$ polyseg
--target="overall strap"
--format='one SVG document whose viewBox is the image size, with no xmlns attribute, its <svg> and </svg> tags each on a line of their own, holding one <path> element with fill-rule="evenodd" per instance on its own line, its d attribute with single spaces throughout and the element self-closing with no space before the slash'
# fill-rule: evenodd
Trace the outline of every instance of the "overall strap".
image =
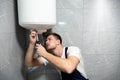
<svg viewBox="0 0 120 80">
<path fill-rule="evenodd" d="M 65 47 L 65 58 L 67 58 L 67 53 L 68 47 Z"/>
</svg>

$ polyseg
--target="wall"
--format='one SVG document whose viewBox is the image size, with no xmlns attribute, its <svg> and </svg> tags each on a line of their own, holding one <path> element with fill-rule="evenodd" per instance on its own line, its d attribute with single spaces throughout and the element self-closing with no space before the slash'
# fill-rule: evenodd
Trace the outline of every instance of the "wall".
<svg viewBox="0 0 120 80">
<path fill-rule="evenodd" d="M 119 45 L 120 37 L 120 30 L 119 26 L 120 16 L 119 18 L 120 9 L 119 4 L 120 6 L 120 1 L 118 0 L 57 0 L 57 23 L 56 27 L 54 27 L 51 31 L 59 33 L 62 37 L 64 46 L 68 46 L 73 45 L 77 46 L 81 49 L 85 64 L 85 68 L 88 76 L 91 80 L 120 80 L 120 68 L 119 70 L 120 64 L 120 43 Z M 17 79 L 24 80 L 25 78 L 28 80 L 57 80 L 59 79 L 59 75 L 56 69 L 50 65 L 46 67 L 42 66 L 43 67 L 37 67 L 29 68 L 29 70 L 25 69 L 24 64 L 23 66 L 24 57 L 26 49 L 26 33 L 27 31 L 18 25 L 17 13 L 16 8 L 16 0 L 0 0 L 0 31 L 1 36 L 0 39 L 0 80 L 19 80 Z"/>
<path fill-rule="evenodd" d="M 25 41 L 24 43 L 25 39 L 25 29 L 21 28 L 17 25 L 17 17 L 15 11 L 15 7 L 17 7 L 13 4 L 15 4 L 14 0 L 0 0 L 0 35 L 1 33 L 0 38 L 0 80 L 23 80 L 24 78 L 23 73 L 24 75 L 23 66 L 23 58 L 25 49 L 24 45 L 25 47 Z"/>
</svg>

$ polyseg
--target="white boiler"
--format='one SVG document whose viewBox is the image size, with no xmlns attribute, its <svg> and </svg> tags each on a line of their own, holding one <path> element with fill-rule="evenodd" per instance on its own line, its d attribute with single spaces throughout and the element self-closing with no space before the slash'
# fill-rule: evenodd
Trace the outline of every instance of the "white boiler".
<svg viewBox="0 0 120 80">
<path fill-rule="evenodd" d="M 18 6 L 18 13 L 19 25 L 20 25 L 25 28 L 27 29 L 31 29 L 33 28 L 39 30 L 37 31 L 41 31 L 49 29 L 55 26 L 56 24 L 56 0 L 17 0 Z"/>
</svg>

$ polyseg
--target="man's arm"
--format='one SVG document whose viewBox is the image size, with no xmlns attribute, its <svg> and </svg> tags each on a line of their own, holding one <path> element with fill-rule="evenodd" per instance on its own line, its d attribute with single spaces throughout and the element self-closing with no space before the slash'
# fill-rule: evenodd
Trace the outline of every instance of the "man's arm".
<svg viewBox="0 0 120 80">
<path fill-rule="evenodd" d="M 26 53 L 25 60 L 25 65 L 30 67 L 31 66 L 38 66 L 42 64 L 43 64 L 43 63 L 40 57 L 35 59 L 33 58 L 34 52 L 34 44 L 31 44 L 30 42 L 28 49 Z"/>
<path fill-rule="evenodd" d="M 39 53 L 39 55 L 43 56 L 45 58 L 56 67 L 62 71 L 66 72 L 67 73 L 72 73 L 73 71 L 77 66 L 80 61 L 76 56 L 68 56 L 68 58 L 64 59 L 53 55 L 50 53 L 48 53 L 42 45 L 37 45 L 37 53 Z"/>
<path fill-rule="evenodd" d="M 67 73 L 72 73 L 73 71 L 77 66 L 79 62 L 79 59 L 77 57 L 73 56 L 69 56 L 68 58 L 64 59 L 53 55 L 47 52 L 47 54 L 46 52 L 43 56 L 51 63 L 55 66 L 62 71 L 66 72 Z"/>
<path fill-rule="evenodd" d="M 28 66 L 37 66 L 41 64 L 43 64 L 43 63 L 40 57 L 35 59 L 33 58 L 34 52 L 34 47 L 36 42 L 37 36 L 37 31 L 34 29 L 32 29 L 30 34 L 29 37 L 30 41 L 28 49 L 26 53 L 25 60 L 25 65 Z"/>
</svg>

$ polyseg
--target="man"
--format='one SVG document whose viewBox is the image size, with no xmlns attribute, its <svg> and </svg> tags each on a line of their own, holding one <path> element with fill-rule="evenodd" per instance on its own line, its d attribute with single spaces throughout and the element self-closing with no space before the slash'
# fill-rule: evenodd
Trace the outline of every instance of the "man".
<svg viewBox="0 0 120 80">
<path fill-rule="evenodd" d="M 57 34 L 55 33 L 51 33 L 47 35 L 45 43 L 46 47 L 46 49 L 40 44 L 36 44 L 37 32 L 34 30 L 32 30 L 30 35 L 29 38 L 30 36 L 30 41 L 29 45 L 25 58 L 25 64 L 28 66 L 36 66 L 45 64 L 46 66 L 47 62 L 49 62 L 54 65 L 54 66 L 60 70 L 61 70 L 62 80 L 88 80 L 85 72 L 84 67 L 83 61 L 80 51 L 81 50 L 77 47 L 72 46 L 68 47 L 63 47 L 62 45 L 62 41 L 61 37 Z M 37 54 L 38 52 L 39 57 L 35 59 L 33 59 L 34 51 L 34 46 L 36 49 Z"/>
</svg>

